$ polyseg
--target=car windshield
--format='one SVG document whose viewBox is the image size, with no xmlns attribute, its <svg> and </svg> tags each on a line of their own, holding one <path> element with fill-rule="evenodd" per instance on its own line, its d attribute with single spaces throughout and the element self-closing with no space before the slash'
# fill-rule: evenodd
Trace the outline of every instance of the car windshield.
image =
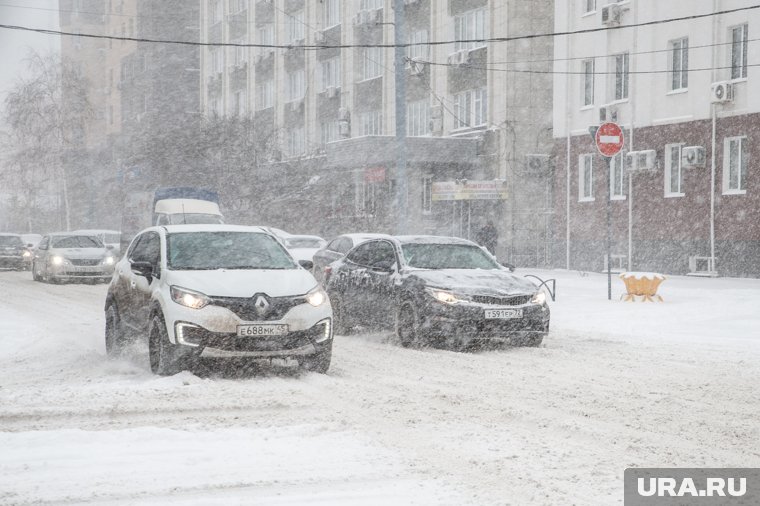
<svg viewBox="0 0 760 506">
<path fill-rule="evenodd" d="M 319 239 L 307 238 L 289 238 L 285 239 L 285 243 L 288 248 L 322 248 L 322 243 Z"/>
<path fill-rule="evenodd" d="M 0 236 L 0 247 L 22 247 L 23 243 L 20 237 L 16 236 Z"/>
<path fill-rule="evenodd" d="M 104 246 L 98 237 L 91 236 L 64 236 L 60 237 L 56 237 L 52 238 L 52 247 L 64 249 L 69 248 L 103 248 Z"/>
<path fill-rule="evenodd" d="M 427 269 L 499 269 L 500 267 L 494 260 L 479 247 L 465 244 L 430 244 L 410 243 L 402 245 L 402 252 L 407 264 L 411 267 Z"/>
<path fill-rule="evenodd" d="M 169 224 L 221 224 L 222 220 L 221 216 L 211 214 L 195 213 L 185 213 L 183 214 L 176 214 L 168 215 Z"/>
<path fill-rule="evenodd" d="M 167 263 L 169 269 L 178 270 L 250 269 L 295 269 L 297 265 L 277 241 L 267 234 L 251 232 L 183 232 L 168 234 L 167 239 Z"/>
<path fill-rule="evenodd" d="M 106 235 L 105 233 L 104 239 L 107 244 L 118 244 L 120 241 L 120 234 L 107 233 Z"/>
</svg>

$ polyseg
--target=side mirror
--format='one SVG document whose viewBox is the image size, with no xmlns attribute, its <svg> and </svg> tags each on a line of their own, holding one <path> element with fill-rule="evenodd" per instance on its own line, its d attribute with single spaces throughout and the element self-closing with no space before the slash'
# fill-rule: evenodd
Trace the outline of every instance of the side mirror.
<svg viewBox="0 0 760 506">
<path fill-rule="evenodd" d="M 501 264 L 511 272 L 514 272 L 516 268 L 515 267 L 515 266 L 511 264 L 506 262 L 502 262 Z"/>
<path fill-rule="evenodd" d="M 107 246 L 106 244 L 106 249 L 110 250 L 114 250 L 115 248 L 116 247 L 112 244 L 108 244 Z"/>
<path fill-rule="evenodd" d="M 301 266 L 305 269 L 310 271 L 313 270 L 313 261 L 309 260 L 299 260 L 298 262 L 300 266 Z"/>
<path fill-rule="evenodd" d="M 131 263 L 131 271 L 138 275 L 143 276 L 150 282 L 152 280 L 153 272 L 153 266 L 150 262 L 144 261 L 140 261 Z"/>
</svg>

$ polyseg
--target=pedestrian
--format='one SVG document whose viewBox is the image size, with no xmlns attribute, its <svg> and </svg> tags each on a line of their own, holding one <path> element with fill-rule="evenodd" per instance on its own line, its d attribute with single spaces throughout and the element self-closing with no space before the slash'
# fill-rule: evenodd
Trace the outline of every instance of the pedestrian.
<svg viewBox="0 0 760 506">
<path fill-rule="evenodd" d="M 488 220 L 486 224 L 479 230 L 476 236 L 476 241 L 487 249 L 491 254 L 495 255 L 497 243 L 498 243 L 498 232 L 492 220 Z"/>
</svg>

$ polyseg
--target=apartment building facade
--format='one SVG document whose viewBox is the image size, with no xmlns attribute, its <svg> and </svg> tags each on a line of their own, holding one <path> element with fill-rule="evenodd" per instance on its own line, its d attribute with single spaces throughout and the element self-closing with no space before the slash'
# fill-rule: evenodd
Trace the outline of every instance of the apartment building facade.
<svg viewBox="0 0 760 506">
<path fill-rule="evenodd" d="M 251 118 L 259 140 L 268 138 L 267 162 L 258 166 L 247 189 L 236 188 L 236 197 L 253 200 L 250 220 L 264 220 L 295 232 L 314 232 L 329 236 L 355 230 L 395 232 L 400 220 L 396 198 L 398 177 L 405 177 L 408 194 L 408 231 L 472 237 L 487 219 L 492 219 L 500 230 L 499 256 L 523 264 L 545 265 L 550 259 L 549 237 L 551 205 L 548 155 L 551 148 L 551 78 L 545 74 L 509 73 L 503 65 L 511 60 L 540 61 L 550 70 L 551 38 L 503 42 L 474 42 L 474 40 L 551 32 L 553 7 L 549 1 L 465 0 L 409 0 L 405 1 L 406 41 L 421 44 L 407 48 L 406 83 L 407 176 L 397 173 L 395 141 L 396 95 L 393 47 L 394 22 L 393 0 L 203 0 L 201 7 L 201 40 L 208 45 L 201 54 L 201 107 L 206 116 Z M 438 183 L 466 186 L 473 182 L 491 182 L 499 190 L 482 199 L 447 200 Z M 274 186 L 279 198 L 265 198 Z M 426 45 L 439 40 L 450 43 Z"/>
<path fill-rule="evenodd" d="M 711 2 L 636 0 L 609 3 L 605 0 L 572 0 L 555 5 L 555 32 L 569 32 L 600 28 L 610 29 L 555 38 L 554 62 L 555 265 L 568 268 L 600 271 L 606 268 L 606 208 L 611 205 L 612 254 L 610 260 L 614 268 L 698 275 L 760 276 L 760 177 L 753 161 L 759 159 L 760 100 L 751 87 L 760 76 L 752 57 L 756 48 L 750 34 L 760 26 L 760 12 L 742 9 L 753 3 L 745 0 L 715 0 Z M 610 171 L 595 147 L 588 128 L 610 120 L 622 125 L 625 135 L 624 152 L 610 161 Z M 652 21 L 689 17 L 696 18 L 645 25 Z"/>
</svg>

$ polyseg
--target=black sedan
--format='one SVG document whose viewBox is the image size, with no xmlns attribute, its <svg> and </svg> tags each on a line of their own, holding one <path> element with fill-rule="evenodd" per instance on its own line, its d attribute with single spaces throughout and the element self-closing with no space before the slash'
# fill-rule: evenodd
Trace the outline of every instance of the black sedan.
<svg viewBox="0 0 760 506">
<path fill-rule="evenodd" d="M 17 234 L 6 234 L 0 234 L 0 268 L 6 268 L 18 270 L 26 269 L 30 262 L 31 254 L 28 247 L 24 243 L 21 236 Z"/>
<path fill-rule="evenodd" d="M 386 236 L 367 241 L 354 248 L 343 258 L 333 263 L 325 285 L 333 306 L 336 333 L 345 333 L 355 326 L 360 325 L 379 328 L 393 326 L 402 345 L 427 344 L 442 344 L 458 348 L 479 341 L 500 341 L 529 346 L 539 346 L 549 329 L 550 314 L 545 295 L 530 281 L 512 274 L 509 269 L 497 263 L 493 256 L 474 243 L 460 238 L 425 236 Z"/>
</svg>

